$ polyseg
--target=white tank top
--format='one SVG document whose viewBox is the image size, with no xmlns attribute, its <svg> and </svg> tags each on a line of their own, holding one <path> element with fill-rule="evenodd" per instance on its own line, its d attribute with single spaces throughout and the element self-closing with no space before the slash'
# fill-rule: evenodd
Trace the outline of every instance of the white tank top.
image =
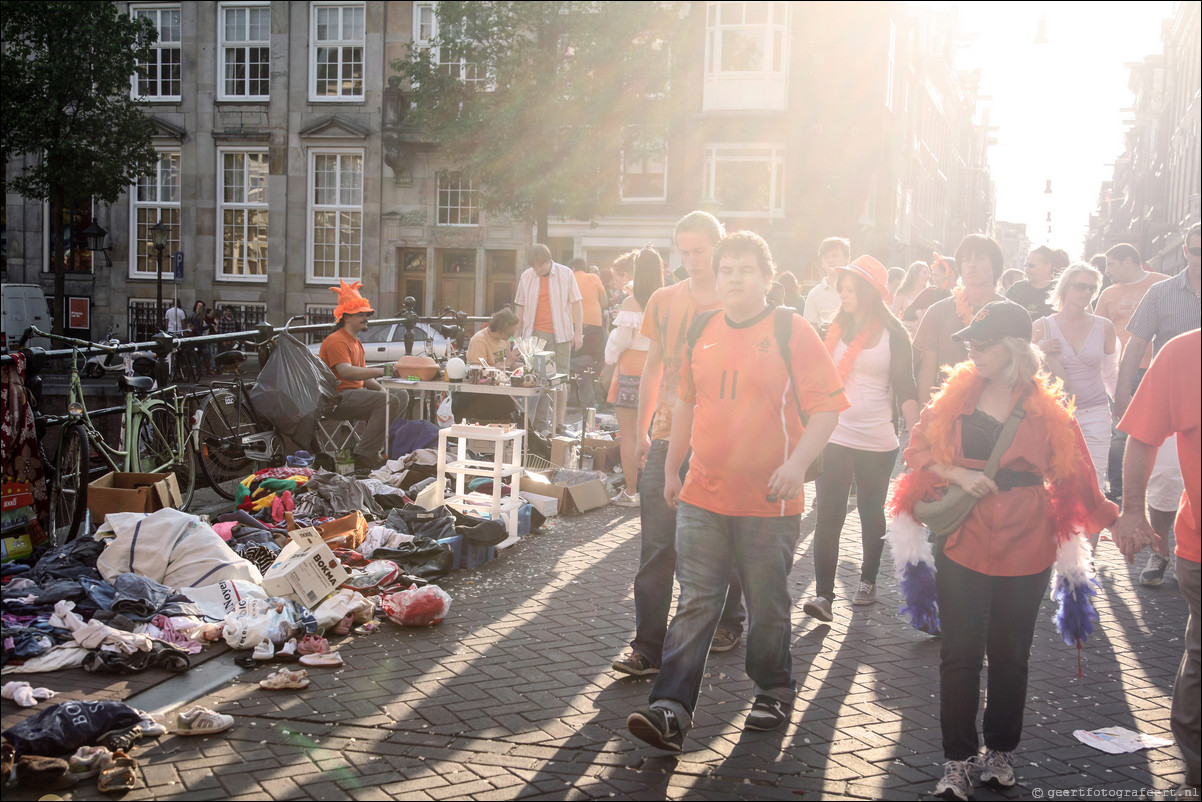
<svg viewBox="0 0 1202 802">
<path fill-rule="evenodd" d="M 1075 407 L 1084 408 L 1108 404 L 1109 400 L 1103 379 L 1104 350 L 1105 344 L 1104 330 L 1100 317 L 1095 316 L 1094 323 L 1083 344 L 1080 352 L 1074 352 L 1052 315 L 1042 318 L 1049 337 L 1054 338 L 1060 343 L 1060 353 L 1056 355 L 1067 374 L 1066 391 L 1075 397 Z"/>
<path fill-rule="evenodd" d="M 889 332 L 883 331 L 876 346 L 863 348 L 843 384 L 850 406 L 841 412 L 838 424 L 830 439 L 831 443 L 860 450 L 878 452 L 892 451 L 900 446 L 892 417 L 893 413 L 890 377 L 891 356 Z M 840 340 L 831 356 L 837 365 L 848 348 L 847 344 Z"/>
</svg>

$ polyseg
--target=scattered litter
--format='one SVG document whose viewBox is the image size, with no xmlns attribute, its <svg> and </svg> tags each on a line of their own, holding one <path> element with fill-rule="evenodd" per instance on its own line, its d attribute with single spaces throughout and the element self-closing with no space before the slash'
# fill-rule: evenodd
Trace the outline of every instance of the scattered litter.
<svg viewBox="0 0 1202 802">
<path fill-rule="evenodd" d="M 1078 730 L 1074 731 L 1074 736 L 1081 742 L 1107 753 L 1114 754 L 1132 753 L 1147 748 L 1158 748 L 1172 745 L 1171 740 L 1136 732 L 1122 727 L 1111 727 L 1092 731 Z"/>
</svg>

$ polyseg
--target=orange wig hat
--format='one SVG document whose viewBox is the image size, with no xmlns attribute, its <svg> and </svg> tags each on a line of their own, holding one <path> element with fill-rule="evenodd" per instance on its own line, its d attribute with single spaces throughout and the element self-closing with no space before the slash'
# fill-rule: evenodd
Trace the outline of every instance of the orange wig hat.
<svg viewBox="0 0 1202 802">
<path fill-rule="evenodd" d="M 340 287 L 330 287 L 331 291 L 338 295 L 340 301 L 334 310 L 334 317 L 337 322 L 343 315 L 354 314 L 364 312 L 375 313 L 369 301 L 360 294 L 359 289 L 363 284 L 358 281 L 348 283 L 340 279 Z"/>
</svg>

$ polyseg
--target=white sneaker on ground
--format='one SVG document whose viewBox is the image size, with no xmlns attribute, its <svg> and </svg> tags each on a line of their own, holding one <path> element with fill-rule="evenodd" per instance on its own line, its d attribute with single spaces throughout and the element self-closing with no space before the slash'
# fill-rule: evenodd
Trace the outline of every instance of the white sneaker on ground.
<svg viewBox="0 0 1202 802">
<path fill-rule="evenodd" d="M 944 762 L 944 776 L 937 784 L 934 795 L 943 799 L 965 802 L 974 795 L 974 786 L 972 774 L 973 765 L 971 760 L 957 761 Z"/>
<path fill-rule="evenodd" d="M 639 495 L 637 492 L 633 494 L 629 494 L 623 489 L 619 494 L 612 499 L 612 503 L 617 506 L 628 507 L 640 507 Z"/>
</svg>

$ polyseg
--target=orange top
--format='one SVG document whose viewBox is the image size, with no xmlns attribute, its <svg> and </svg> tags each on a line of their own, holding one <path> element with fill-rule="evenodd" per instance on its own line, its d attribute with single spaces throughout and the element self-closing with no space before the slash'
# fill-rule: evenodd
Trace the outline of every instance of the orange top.
<svg viewBox="0 0 1202 802">
<path fill-rule="evenodd" d="M 582 297 L 582 325 L 602 326 L 602 308 L 608 305 L 608 296 L 600 277 L 586 271 L 575 271 L 574 276 Z"/>
<path fill-rule="evenodd" d="M 1127 285 L 1113 284 L 1102 291 L 1098 299 L 1095 313 L 1110 320 L 1114 325 L 1121 349 L 1125 347 L 1131 335 L 1127 329 L 1127 325 L 1140 301 L 1152 285 L 1167 278 L 1164 274 L 1148 271 L 1143 279 Z M 1147 369 L 1152 358 L 1152 349 L 1148 348 L 1145 352 L 1140 368 Z"/>
<path fill-rule="evenodd" d="M 1039 573 L 1055 562 L 1058 540 L 1045 485 L 1017 487 L 979 499 L 966 521 L 947 539 L 943 552 L 956 563 L 979 573 L 996 576 L 1025 576 Z M 1000 468 L 1049 476 L 1056 456 L 1052 441 L 1072 442 L 1071 470 L 1075 487 L 1087 496 L 1079 499 L 1089 519 L 1087 531 L 1096 532 L 1111 524 L 1117 516 L 1117 508 L 1098 488 L 1096 474 L 1080 429 L 1062 406 L 1055 407 L 1061 417 L 1050 420 L 1042 416 L 1029 395 L 1025 407 L 1027 413 L 1000 462 Z M 952 464 L 982 471 L 986 461 L 964 458 L 962 446 L 962 418 L 976 410 L 984 382 L 970 365 L 960 366 L 972 374 L 964 378 L 971 382 L 959 399 L 958 407 L 945 410 L 952 417 L 946 434 Z M 912 470 L 924 470 L 937 461 L 929 438 L 936 423 L 932 403 L 924 409 L 903 457 Z M 1056 430 L 1061 436 L 1052 436 L 1053 427 L 1072 427 Z"/>
<path fill-rule="evenodd" d="M 550 290 L 550 276 L 539 276 L 539 293 L 533 328 L 537 331 L 548 333 L 554 333 L 554 321 L 551 307 Z M 553 341 L 547 345 L 553 345 Z"/>
<path fill-rule="evenodd" d="M 773 332 L 775 307 L 770 307 L 747 323 L 734 325 L 721 314 L 708 324 L 695 345 L 691 363 L 686 352 L 681 365 L 680 398 L 695 405 L 692 438 L 693 455 L 680 499 L 690 504 L 724 516 L 781 517 L 802 513 L 805 497 L 769 502 L 767 496 L 770 477 L 794 450 L 804 430 L 789 383 L 789 372 Z M 796 397 L 808 414 L 827 411 L 839 412 L 849 406 L 835 365 L 811 325 L 795 315 L 790 344 L 793 377 L 797 380 Z"/>
<path fill-rule="evenodd" d="M 662 378 L 650 432 L 650 439 L 666 439 L 670 436 L 673 408 L 678 395 L 681 361 L 687 346 L 687 333 L 694 318 L 701 311 L 720 308 L 720 302 L 702 307 L 695 302 L 689 289 L 689 282 L 685 281 L 656 290 L 650 297 L 644 312 L 640 333 L 662 348 L 663 357 Z"/>
<path fill-rule="evenodd" d="M 319 358 L 337 374 L 336 365 L 346 363 L 356 367 L 366 367 L 365 352 L 361 341 L 347 332 L 345 328 L 338 328 L 324 339 L 319 350 Z M 336 390 L 362 389 L 364 381 L 347 380 L 339 377 L 339 383 Z"/>
<path fill-rule="evenodd" d="M 1202 563 L 1202 544 L 1200 540 L 1200 516 L 1202 512 L 1202 404 L 1202 390 L 1197 377 L 1198 366 L 1202 361 L 1202 330 L 1196 329 L 1172 339 L 1163 347 L 1151 364 L 1118 427 L 1144 443 L 1159 445 L 1169 436 L 1176 433 L 1179 460 L 1184 487 L 1175 522 L 1176 545 L 1175 552 L 1179 558 Z"/>
</svg>

